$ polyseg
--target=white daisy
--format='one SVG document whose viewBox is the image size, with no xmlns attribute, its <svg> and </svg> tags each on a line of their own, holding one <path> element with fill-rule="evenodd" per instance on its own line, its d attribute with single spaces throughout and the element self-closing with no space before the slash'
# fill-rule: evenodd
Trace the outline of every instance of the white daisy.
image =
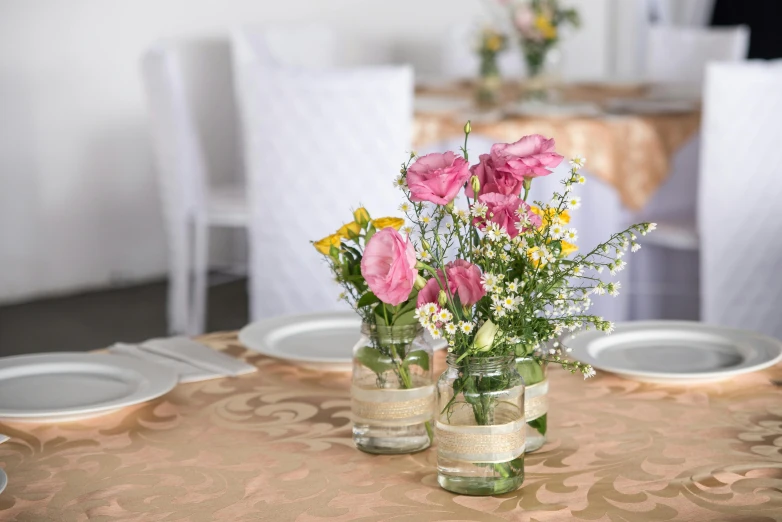
<svg viewBox="0 0 782 522">
<path fill-rule="evenodd" d="M 586 177 L 582 175 L 579 175 L 577 181 L 578 184 L 582 185 L 586 183 Z"/>
<path fill-rule="evenodd" d="M 569 228 L 568 230 L 564 232 L 563 236 L 565 240 L 569 242 L 574 243 L 578 240 L 578 234 L 576 229 L 574 228 Z"/>
<path fill-rule="evenodd" d="M 440 321 L 445 323 L 450 322 L 453 317 L 453 315 L 448 310 L 444 309 L 437 314 L 437 319 Z"/>
<path fill-rule="evenodd" d="M 488 208 L 486 204 L 479 202 L 477 202 L 472 205 L 471 211 L 470 211 L 473 217 L 480 217 L 485 218 Z"/>
<path fill-rule="evenodd" d="M 569 163 L 570 163 L 570 165 L 577 169 L 583 168 L 585 164 L 586 160 L 586 159 L 580 156 L 577 155 L 571 159 Z"/>
<path fill-rule="evenodd" d="M 621 287 L 621 283 L 617 281 L 618 282 L 613 282 L 609 283 L 606 285 L 606 289 L 610 295 L 615 297 L 619 295 L 619 290 Z"/>
<path fill-rule="evenodd" d="M 399 210 L 403 212 L 403 213 L 407 213 L 411 211 L 412 209 L 411 205 L 409 203 L 405 202 L 399 206 Z"/>
<path fill-rule="evenodd" d="M 577 196 L 571 196 L 567 201 L 566 205 L 567 205 L 568 209 L 574 210 L 578 209 L 581 205 L 581 198 Z"/>
<path fill-rule="evenodd" d="M 503 300 L 502 304 L 506 309 L 511 310 L 515 309 L 516 307 L 516 301 L 514 297 L 510 296 L 509 296 L 504 299 Z"/>
<path fill-rule="evenodd" d="M 492 305 L 491 309 L 495 316 L 495 317 L 500 318 L 505 316 L 505 310 L 502 305 L 502 304 L 497 303 L 497 304 Z"/>
<path fill-rule="evenodd" d="M 466 334 L 470 334 L 474 329 L 474 324 L 472 323 L 461 321 L 458 326 L 462 332 Z"/>
<path fill-rule="evenodd" d="M 450 335 L 455 335 L 457 332 L 457 326 L 452 323 L 446 323 L 444 327 L 446 333 Z"/>
<path fill-rule="evenodd" d="M 400 174 L 400 175 L 395 178 L 393 182 L 394 186 L 394 187 L 402 189 L 406 188 L 407 186 L 406 180 L 404 176 Z"/>
<path fill-rule="evenodd" d="M 427 303 L 423 305 L 423 306 L 426 316 L 430 316 L 437 313 L 438 309 L 438 306 L 434 303 Z"/>
<path fill-rule="evenodd" d="M 506 286 L 506 290 L 507 288 L 508 292 L 515 293 L 518 291 L 518 285 L 517 280 L 513 280 L 515 281 L 508 283 Z"/>
<path fill-rule="evenodd" d="M 596 372 L 592 366 L 588 365 L 582 370 L 583 372 L 584 378 L 585 380 L 589 378 L 596 376 Z"/>
<path fill-rule="evenodd" d="M 431 254 L 427 251 L 423 250 L 425 251 L 422 251 L 418 252 L 417 256 L 421 261 L 426 262 L 431 260 L 432 258 Z"/>
<path fill-rule="evenodd" d="M 553 239 L 558 240 L 562 238 L 565 233 L 565 229 L 562 225 L 557 223 L 558 224 L 552 224 L 549 229 L 549 234 Z"/>
<path fill-rule="evenodd" d="M 487 292 L 493 291 L 496 287 L 498 283 L 497 277 L 490 273 L 484 273 L 482 276 L 481 281 L 484 288 Z"/>
</svg>

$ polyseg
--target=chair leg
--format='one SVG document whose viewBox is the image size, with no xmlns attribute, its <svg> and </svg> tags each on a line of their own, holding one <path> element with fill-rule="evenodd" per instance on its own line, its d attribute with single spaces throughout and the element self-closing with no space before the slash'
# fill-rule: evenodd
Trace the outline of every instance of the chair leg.
<svg viewBox="0 0 782 522">
<path fill-rule="evenodd" d="M 190 231 L 187 222 L 183 222 L 182 225 L 170 239 L 169 246 L 169 272 L 167 313 L 168 311 L 168 330 L 170 335 L 179 335 L 187 333 L 189 328 L 190 306 L 189 284 L 190 274 Z"/>
<path fill-rule="evenodd" d="M 191 335 L 199 335 L 204 333 L 206 326 L 208 279 L 209 232 L 207 223 L 201 220 L 196 220 L 194 230 L 194 247 L 193 252 L 194 261 L 193 265 L 194 271 L 194 280 L 192 310 L 189 333 Z"/>
</svg>

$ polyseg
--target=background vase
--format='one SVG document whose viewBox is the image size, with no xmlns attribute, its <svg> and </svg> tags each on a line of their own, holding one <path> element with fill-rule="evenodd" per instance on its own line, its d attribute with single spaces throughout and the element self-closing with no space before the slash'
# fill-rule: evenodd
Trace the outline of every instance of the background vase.
<svg viewBox="0 0 782 522">
<path fill-rule="evenodd" d="M 516 368 L 514 357 L 468 357 L 457 363 L 455 355 L 448 355 L 448 369 L 441 375 L 437 385 L 437 408 L 436 417 L 438 481 L 441 487 L 455 493 L 471 495 L 494 495 L 516 490 L 524 481 L 524 384 Z"/>
<path fill-rule="evenodd" d="M 410 453 L 426 449 L 431 443 L 433 434 L 431 424 L 434 402 L 434 387 L 432 373 L 432 362 L 433 348 L 425 338 L 420 325 L 386 326 L 363 324 L 361 337 L 353 350 L 353 369 L 351 393 L 351 406 L 353 418 L 353 439 L 358 449 L 369 453 L 386 454 Z"/>
<path fill-rule="evenodd" d="M 501 100 L 502 80 L 497 60 L 497 53 L 489 52 L 480 52 L 481 62 L 479 76 L 476 92 L 476 100 L 479 107 L 485 107 L 490 108 L 499 105 Z"/>
<path fill-rule="evenodd" d="M 523 99 L 529 101 L 554 102 L 559 98 L 557 89 L 561 83 L 561 72 L 562 54 L 560 48 L 553 44 L 522 41 L 522 53 L 525 59 L 527 71 L 527 77 L 524 84 Z"/>
</svg>

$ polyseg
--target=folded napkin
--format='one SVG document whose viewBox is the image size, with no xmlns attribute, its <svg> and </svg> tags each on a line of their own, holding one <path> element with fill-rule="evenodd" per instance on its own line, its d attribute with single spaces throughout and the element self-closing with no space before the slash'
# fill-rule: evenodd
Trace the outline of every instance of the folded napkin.
<svg viewBox="0 0 782 522">
<path fill-rule="evenodd" d="M 1 444 L 6 441 L 10 439 L 11 438 L 5 435 L 1 434 L 0 435 L 0 444 Z"/>
<path fill-rule="evenodd" d="M 170 338 L 152 339 L 139 344 L 117 343 L 109 348 L 110 353 L 134 357 L 170 367 L 176 370 L 179 375 L 179 382 L 187 383 L 228 376 L 238 376 L 256 371 L 255 367 L 226 355 L 185 337 L 174 337 Z"/>
</svg>

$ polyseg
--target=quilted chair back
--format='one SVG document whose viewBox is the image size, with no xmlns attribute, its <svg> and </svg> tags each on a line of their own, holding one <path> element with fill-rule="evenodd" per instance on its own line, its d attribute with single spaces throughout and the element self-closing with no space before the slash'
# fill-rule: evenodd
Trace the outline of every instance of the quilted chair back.
<svg viewBox="0 0 782 522">
<path fill-rule="evenodd" d="M 713 64 L 708 68 L 704 106 L 702 162 L 699 199 L 699 230 L 701 239 L 702 317 L 705 322 L 747 329 L 782 338 L 782 204 L 782 152 L 782 61 L 767 62 L 754 61 L 744 64 Z"/>
</svg>

